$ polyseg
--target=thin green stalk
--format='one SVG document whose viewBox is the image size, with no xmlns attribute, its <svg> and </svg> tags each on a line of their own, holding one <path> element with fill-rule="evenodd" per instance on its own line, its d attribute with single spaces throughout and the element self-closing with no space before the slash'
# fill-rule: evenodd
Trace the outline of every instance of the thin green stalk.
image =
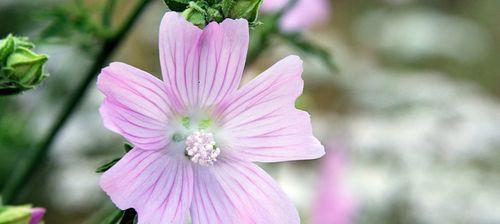
<svg viewBox="0 0 500 224">
<path fill-rule="evenodd" d="M 103 9 L 102 22 L 105 28 L 109 28 L 111 26 L 111 22 L 116 4 L 116 0 L 107 0 L 107 1 Z"/>
<path fill-rule="evenodd" d="M 84 96 L 89 86 L 97 75 L 99 71 L 104 65 L 115 50 L 117 46 L 121 43 L 147 5 L 152 0 L 141 0 L 138 4 L 136 8 L 120 28 L 116 34 L 109 38 L 105 39 L 102 49 L 96 57 L 95 61 L 83 80 L 79 85 L 74 93 L 70 97 L 66 103 L 61 113 L 46 137 L 36 149 L 24 160 L 19 163 L 19 167 L 16 167 L 11 177 L 6 184 L 2 195 L 5 203 L 9 203 L 19 197 L 19 192 L 27 181 L 31 178 L 33 174 L 44 160 L 58 134 L 77 107 Z"/>
</svg>

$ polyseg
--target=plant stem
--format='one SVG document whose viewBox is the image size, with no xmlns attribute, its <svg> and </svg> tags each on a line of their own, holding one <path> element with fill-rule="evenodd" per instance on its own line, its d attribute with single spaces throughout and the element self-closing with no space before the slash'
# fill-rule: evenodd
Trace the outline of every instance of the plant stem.
<svg viewBox="0 0 500 224">
<path fill-rule="evenodd" d="M 271 38 L 281 32 L 279 25 L 280 21 L 287 12 L 289 11 L 297 4 L 298 0 L 291 0 L 280 10 L 272 15 L 270 19 L 270 24 L 263 23 L 262 29 L 256 38 L 258 39 L 253 48 L 249 50 L 247 57 L 246 64 L 247 66 L 251 66 L 265 50 L 269 47 Z"/>
<path fill-rule="evenodd" d="M 5 203 L 10 203 L 18 197 L 20 191 L 26 182 L 31 178 L 33 174 L 44 160 L 58 134 L 77 107 L 83 98 L 90 84 L 115 50 L 125 37 L 144 10 L 146 6 L 151 0 L 141 0 L 129 17 L 120 28 L 116 34 L 111 37 L 104 40 L 102 49 L 96 57 L 95 61 L 83 80 L 79 85 L 74 93 L 70 97 L 66 103 L 61 113 L 46 137 L 41 143 L 26 159 L 19 163 L 19 167 L 16 168 L 4 187 L 3 198 Z"/>
<path fill-rule="evenodd" d="M 111 22 L 113 15 L 114 9 L 116 4 L 116 0 L 107 0 L 107 1 L 103 9 L 102 22 L 105 28 L 109 28 L 111 26 Z"/>
</svg>

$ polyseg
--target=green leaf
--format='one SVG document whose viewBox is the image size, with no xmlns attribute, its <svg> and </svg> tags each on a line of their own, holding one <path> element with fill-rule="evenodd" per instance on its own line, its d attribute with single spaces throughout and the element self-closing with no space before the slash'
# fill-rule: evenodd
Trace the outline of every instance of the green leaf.
<svg viewBox="0 0 500 224">
<path fill-rule="evenodd" d="M 302 51 L 305 53 L 318 57 L 328 68 L 334 71 L 338 71 L 338 68 L 334 62 L 332 55 L 328 51 L 312 42 L 306 40 L 302 38 L 302 36 L 298 33 L 280 33 L 281 37 L 287 41 L 293 46 Z"/>
<path fill-rule="evenodd" d="M 220 4 L 220 7 L 223 15 L 226 16 L 230 14 L 232 9 L 233 8 L 235 4 L 235 0 L 222 0 Z"/>
<path fill-rule="evenodd" d="M 208 6 L 205 2 L 195 2 L 197 3 L 190 1 L 192 2 L 189 2 L 188 8 L 182 12 L 182 16 L 188 21 L 195 25 L 200 27 L 204 27 L 205 26 L 207 22 L 206 17 L 207 19 L 207 13 L 206 8 L 207 10 Z"/>
<path fill-rule="evenodd" d="M 127 142 L 124 142 L 124 148 L 125 152 L 128 152 L 134 148 L 135 147 L 131 144 Z"/>
<path fill-rule="evenodd" d="M 121 158 L 120 156 L 120 158 L 116 158 L 98 167 L 95 171 L 97 173 L 102 173 L 108 170 L 118 162 Z M 123 146 L 126 153 L 127 153 L 135 147 L 131 144 L 125 141 Z"/>
<path fill-rule="evenodd" d="M 124 211 L 116 209 L 117 210 L 113 211 L 114 212 L 99 222 L 99 224 L 118 224 L 121 219 L 122 216 L 123 218 Z"/>
<path fill-rule="evenodd" d="M 246 19 L 252 24 L 256 22 L 257 22 L 258 17 L 259 9 L 263 1 L 264 0 L 236 0 L 235 4 L 234 5 L 231 9 L 229 15 L 229 17 L 237 19 L 238 18 L 242 18 Z"/>
<path fill-rule="evenodd" d="M 55 43 L 60 42 L 76 44 L 87 52 L 92 53 L 97 50 L 96 46 L 100 46 L 102 42 L 114 35 L 114 30 L 104 24 L 96 16 L 96 11 L 102 9 L 96 6 L 99 4 L 86 4 L 81 0 L 75 0 L 70 4 L 65 4 L 42 12 L 38 15 L 44 18 L 41 18 L 50 22 L 41 32 L 39 36 L 39 41 Z"/>
<path fill-rule="evenodd" d="M 190 0 L 164 0 L 165 3 L 169 9 L 173 11 L 180 12 L 184 11 L 189 5 Z"/>
<path fill-rule="evenodd" d="M 208 8 L 207 11 L 207 20 L 210 21 L 222 22 L 223 20 L 224 19 L 222 14 L 217 10 L 213 8 Z"/>
<path fill-rule="evenodd" d="M 115 159 L 114 159 L 102 165 L 95 170 L 96 173 L 103 173 L 108 170 L 118 162 L 121 158 L 117 158 Z"/>
</svg>

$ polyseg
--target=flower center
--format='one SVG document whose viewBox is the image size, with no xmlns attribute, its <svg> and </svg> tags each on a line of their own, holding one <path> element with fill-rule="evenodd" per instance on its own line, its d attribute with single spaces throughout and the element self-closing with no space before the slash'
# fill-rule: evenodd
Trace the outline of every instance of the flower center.
<svg viewBox="0 0 500 224">
<path fill-rule="evenodd" d="M 186 146 L 185 153 L 189 158 L 192 162 L 197 163 L 204 166 L 213 165 L 217 158 L 220 153 L 220 149 L 216 145 L 212 133 L 208 133 L 203 130 L 195 132 L 186 138 L 185 144 Z"/>
</svg>

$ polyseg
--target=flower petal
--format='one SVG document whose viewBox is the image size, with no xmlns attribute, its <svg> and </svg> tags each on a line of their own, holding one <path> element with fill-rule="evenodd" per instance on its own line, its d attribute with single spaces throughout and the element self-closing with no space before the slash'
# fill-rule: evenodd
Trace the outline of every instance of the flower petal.
<svg viewBox="0 0 500 224">
<path fill-rule="evenodd" d="M 345 179 L 347 160 L 343 150 L 345 150 L 343 146 L 340 146 L 342 150 L 329 150 L 325 157 L 321 159 L 322 163 L 319 175 L 317 186 L 315 190 L 315 195 L 312 206 L 311 215 L 311 223 L 316 224 L 328 223 L 345 224 L 353 223 L 357 207 L 356 203 L 350 191 L 345 185 Z"/>
<path fill-rule="evenodd" d="M 280 21 L 280 28 L 285 31 L 290 32 L 299 31 L 313 26 L 323 22 L 329 19 L 331 12 L 330 0 L 298 0 L 293 7 L 289 8 L 283 16 Z M 277 12 L 280 10 L 285 9 L 283 8 L 292 2 L 289 0 L 265 0 L 260 8 L 262 12 Z"/>
<path fill-rule="evenodd" d="M 324 149 L 320 142 L 313 136 L 310 118 L 308 113 L 295 108 L 295 100 L 302 92 L 303 82 L 300 76 L 302 72 L 302 63 L 299 57 L 291 56 L 282 60 L 246 85 L 227 101 L 223 102 L 217 110 L 227 141 L 225 148 L 239 157 L 258 162 L 273 162 L 293 160 L 313 159 L 321 157 L 324 153 Z"/>
<path fill-rule="evenodd" d="M 167 83 L 169 95 L 175 97 L 175 106 L 180 110 L 187 110 L 199 107 L 208 107 L 221 101 L 229 94 L 233 93 L 238 86 L 242 75 L 247 52 L 249 35 L 247 21 L 242 19 L 235 20 L 227 19 L 220 24 L 212 22 L 203 30 L 186 21 L 179 13 L 170 12 L 165 14 L 160 27 L 160 60 L 162 67 L 163 80 Z"/>
<path fill-rule="evenodd" d="M 168 223 L 184 223 L 191 203 L 193 182 L 193 173 L 191 165 L 188 161 L 172 157 L 164 152 L 142 150 L 135 147 L 129 152 L 116 164 L 102 175 L 100 183 L 101 188 L 109 195 L 118 208 L 124 210 L 129 208 L 133 208 L 137 211 L 139 219 L 139 224 Z"/>
<path fill-rule="evenodd" d="M 263 12 L 276 12 L 278 11 L 287 5 L 290 1 L 291 0 L 264 0 L 261 6 L 260 10 Z"/>
<path fill-rule="evenodd" d="M 121 63 L 111 63 L 108 67 L 104 68 L 99 76 L 97 84 L 99 90 L 105 95 L 105 99 L 100 108 L 100 112 L 105 126 L 109 129 L 120 134 L 135 145 L 144 149 L 151 149 L 155 150 L 164 148 L 170 142 L 169 131 L 167 127 L 169 116 L 174 113 L 168 108 L 170 108 L 164 85 L 160 80 L 145 72 L 131 66 Z"/>
<path fill-rule="evenodd" d="M 46 212 L 47 211 L 43 208 L 39 208 L 38 207 L 34 208 L 31 208 L 31 217 L 29 223 L 30 224 L 37 224 L 41 223 L 44 216 Z"/>
<path fill-rule="evenodd" d="M 225 159 L 217 161 L 213 167 L 205 167 L 197 166 L 193 167 L 195 182 L 193 188 L 193 199 L 191 208 L 190 208 L 193 224 L 216 223 L 257 223 L 274 224 L 283 223 L 292 224 L 300 222 L 298 213 L 292 203 L 268 174 L 257 166 L 249 162 Z"/>
<path fill-rule="evenodd" d="M 294 7 L 287 12 L 283 17 L 280 22 L 280 26 L 283 30 L 292 32 L 295 31 L 299 31 L 303 29 L 308 28 L 326 21 L 329 19 L 331 8 L 329 0 L 299 0 Z M 312 13 L 315 16 L 311 16 Z"/>
</svg>

